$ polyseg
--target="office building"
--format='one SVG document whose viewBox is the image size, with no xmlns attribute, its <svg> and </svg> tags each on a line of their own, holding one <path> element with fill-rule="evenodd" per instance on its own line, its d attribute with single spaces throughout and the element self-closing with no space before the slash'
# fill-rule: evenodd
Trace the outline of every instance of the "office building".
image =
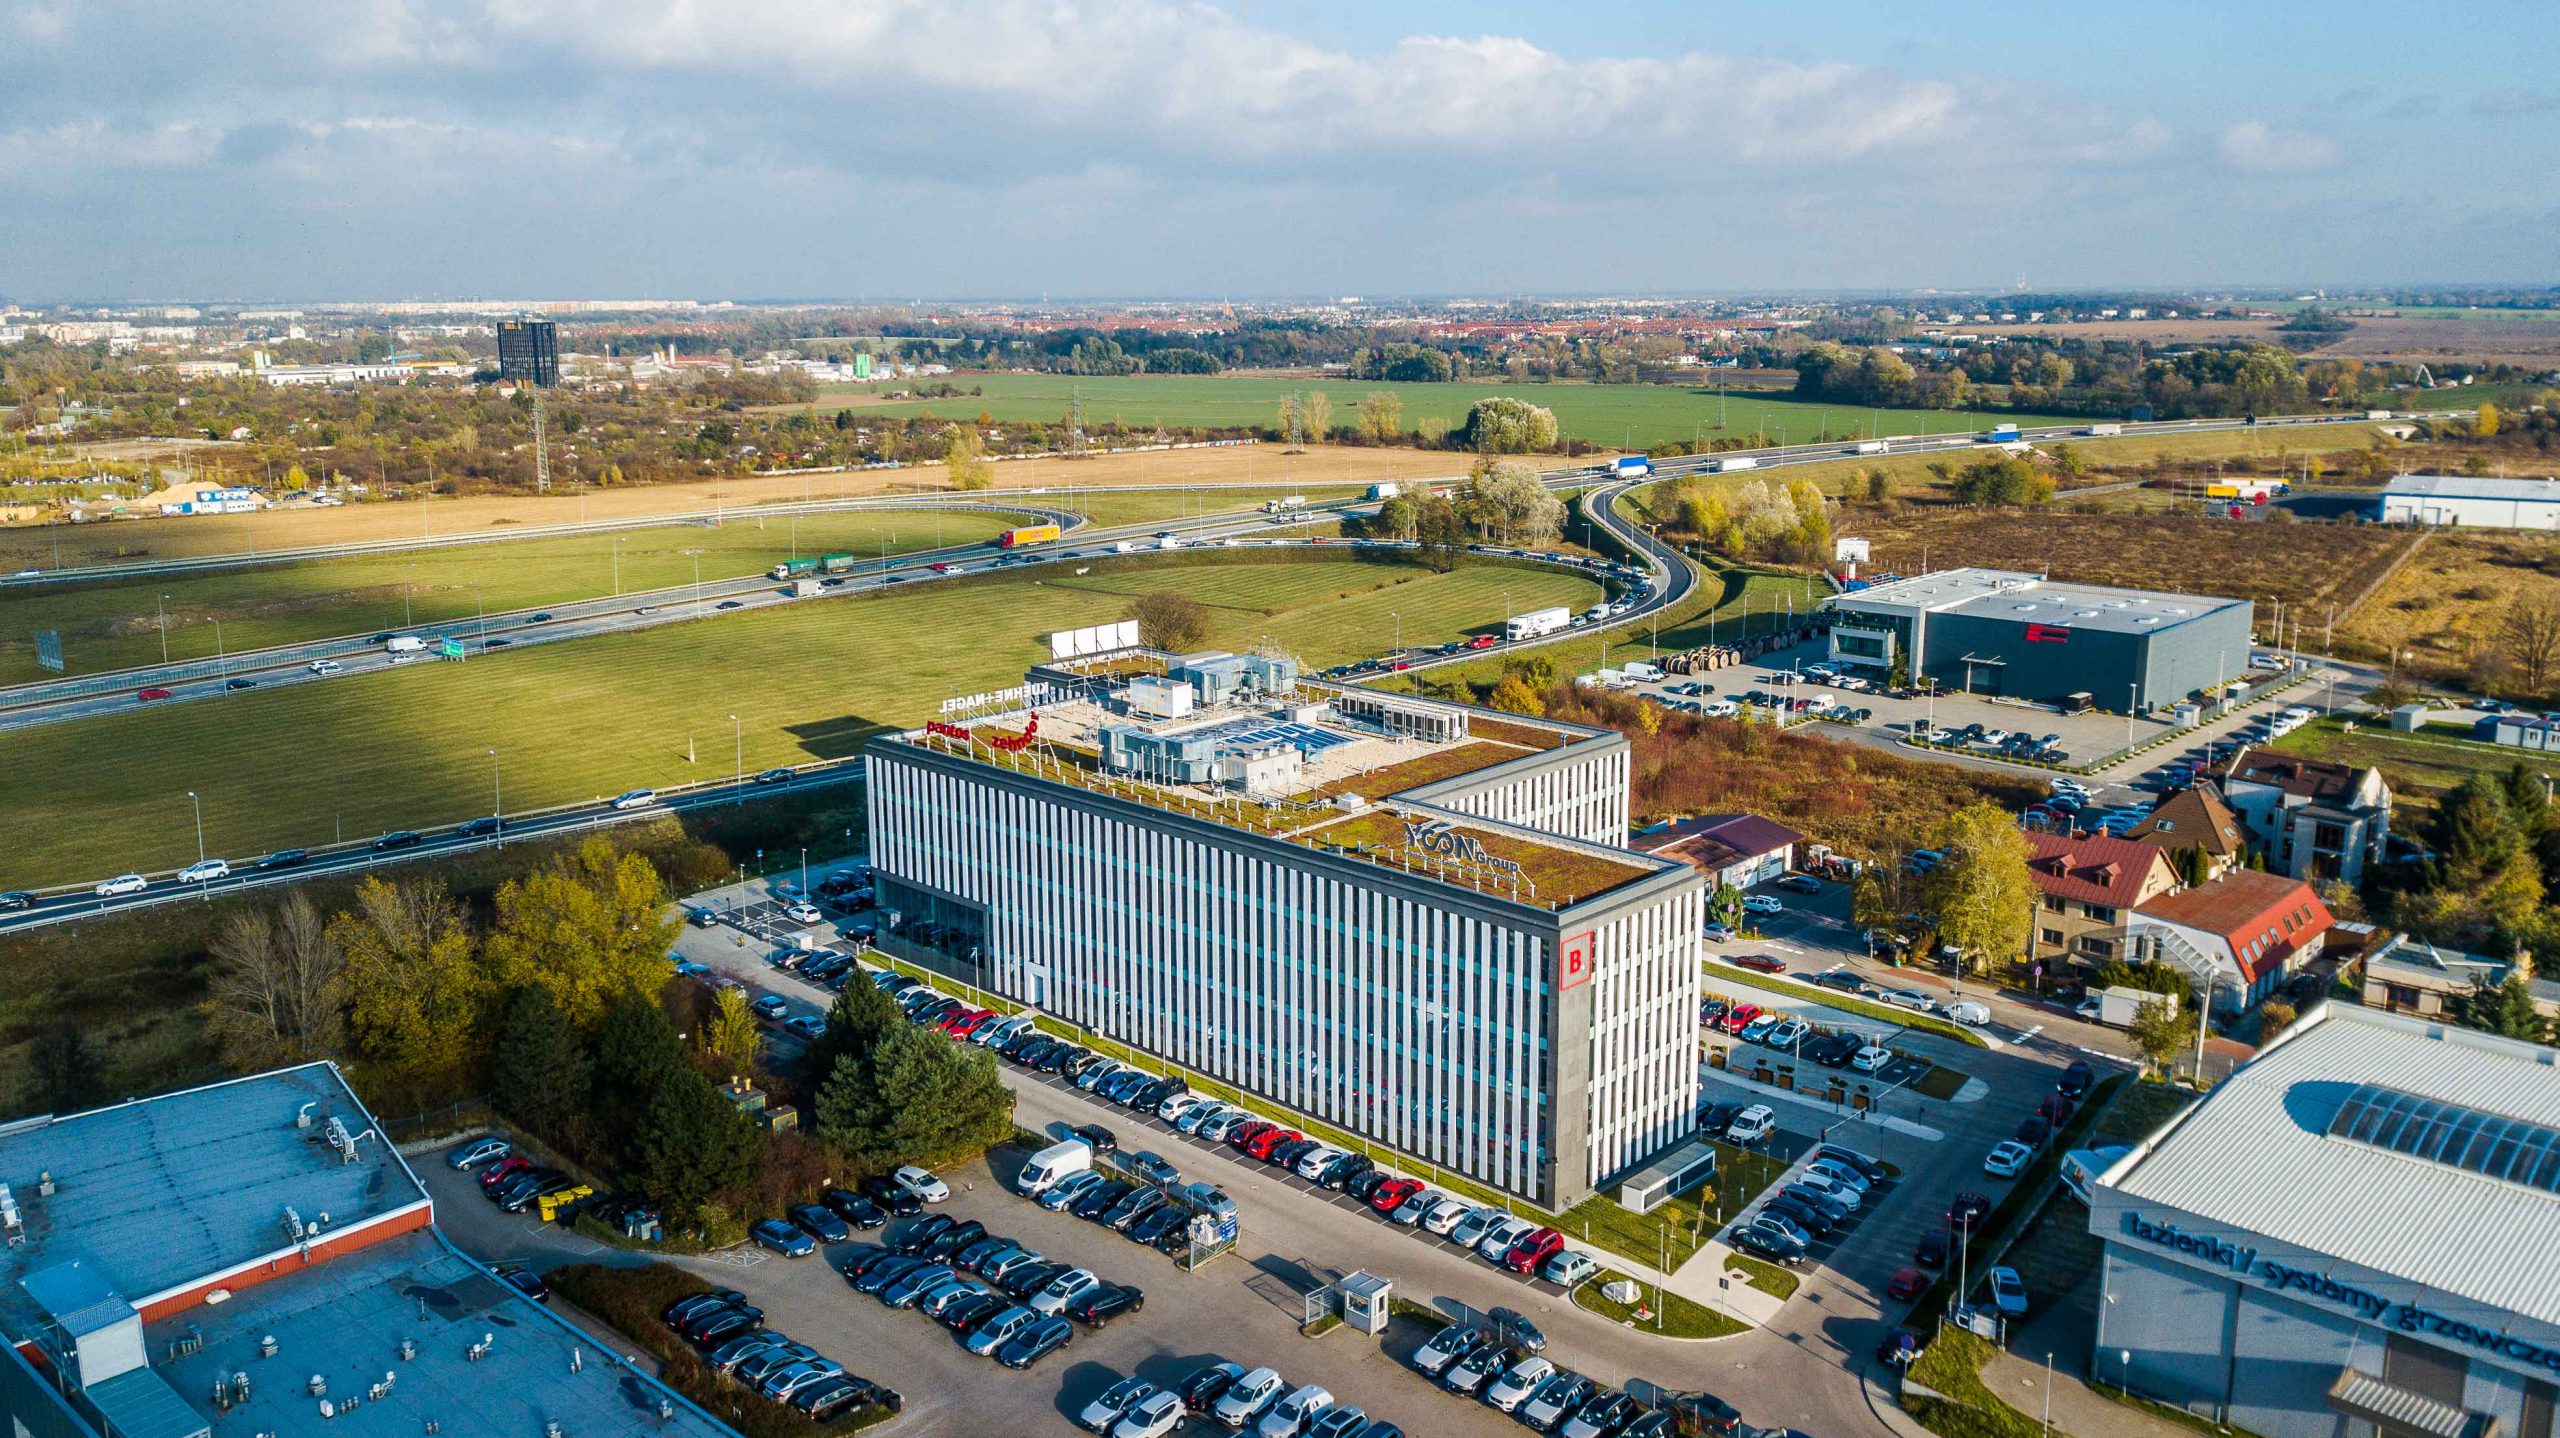
<svg viewBox="0 0 2560 1438">
<path fill-rule="evenodd" d="M 2174 1405 L 2210 1422 L 2271 1438 L 2550 1438 L 2560 1389 L 2560 1071 L 2552 1048 L 2334 1002 L 2315 1009 L 2181 1116 L 2106 1169 L 2090 1190 L 2090 1231 L 2103 1242 L 2091 1380 Z"/>
<path fill-rule="evenodd" d="M 1304 681 L 1285 658 L 1137 653 L 1054 663 L 1035 671 L 1016 708 L 876 740 L 868 751 L 871 844 L 881 906 L 899 919 L 911 951 L 986 987 L 1308 1116 L 1551 1208 L 1567 1207 L 1684 1138 L 1693 1119 L 1703 882 L 1687 864 L 1625 849 L 1628 746 L 1618 733 Z"/>
<path fill-rule="evenodd" d="M 500 379 L 546 387 L 557 385 L 560 377 L 560 362 L 555 322 L 546 320 L 504 320 L 497 325 L 497 341 Z"/>
<path fill-rule="evenodd" d="M 1972 694 L 2007 696 L 2076 709 L 2150 710 L 2208 692 L 2248 675 L 2253 606 L 2245 600 L 2148 592 L 2056 581 L 2031 573 L 1962 567 L 1879 584 L 1827 600 L 1835 619 L 1829 646 L 1832 660 Z"/>
<path fill-rule="evenodd" d="M 585 1438 L 734 1438 L 728 1429 L 585 1333 L 533 1302 L 443 1240 L 429 1195 L 331 1064 L 316 1063 L 76 1114 L 29 1118 L 0 1128 L 0 1320 L 9 1340 L 0 1364 L 0 1405 L 18 1434 L 46 1438 L 207 1438 L 214 1432 L 305 1438 L 355 1433 L 562 1434 Z"/>
</svg>

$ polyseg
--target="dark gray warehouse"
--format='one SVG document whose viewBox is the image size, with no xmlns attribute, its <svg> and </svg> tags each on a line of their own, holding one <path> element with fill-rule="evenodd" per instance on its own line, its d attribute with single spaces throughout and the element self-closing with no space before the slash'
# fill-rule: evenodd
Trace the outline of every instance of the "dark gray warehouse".
<svg viewBox="0 0 2560 1438">
<path fill-rule="evenodd" d="M 2146 710 L 2172 704 L 2248 676 L 2254 606 L 2247 600 L 2157 593 L 2054 581 L 2038 574 L 1963 567 L 1889 582 L 1834 597 L 1830 649 L 1834 661 L 1936 682 L 1945 689 L 2068 705 L 2078 695 L 2097 708 Z"/>
</svg>

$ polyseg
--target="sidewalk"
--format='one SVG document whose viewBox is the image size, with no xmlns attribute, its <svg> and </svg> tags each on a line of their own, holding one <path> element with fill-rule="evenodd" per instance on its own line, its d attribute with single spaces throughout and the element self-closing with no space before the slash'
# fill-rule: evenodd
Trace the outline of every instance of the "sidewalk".
<svg viewBox="0 0 2560 1438">
<path fill-rule="evenodd" d="M 2076 1438 L 2196 1438 L 2192 1429 L 2096 1394 L 2075 1375 L 2058 1368 L 2050 1372 L 2051 1415 L 2054 1432 Z M 2043 1415 L 2048 1371 L 2045 1365 L 2005 1352 L 1994 1357 L 1982 1370 L 1983 1384 L 2032 1421 Z"/>
</svg>

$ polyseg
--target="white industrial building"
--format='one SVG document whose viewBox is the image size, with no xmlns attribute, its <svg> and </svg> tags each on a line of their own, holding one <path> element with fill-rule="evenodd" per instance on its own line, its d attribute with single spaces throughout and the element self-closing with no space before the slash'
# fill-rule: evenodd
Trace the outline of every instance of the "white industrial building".
<svg viewBox="0 0 2560 1438">
<path fill-rule="evenodd" d="M 2182 1116 L 2108 1168 L 2090 1191 L 2091 1232 L 2104 1242 L 2091 1381 L 2123 1386 L 2231 1429 L 2277 1438 L 2552 1438 L 2560 1381 L 2560 1053 L 2429 1019 L 2333 1003 L 2314 1010 Z"/>
<path fill-rule="evenodd" d="M 2382 523 L 2430 526 L 2550 530 L 2560 529 L 2560 478 L 2501 478 L 2443 475 L 2403 475 L 2390 480 L 2383 489 L 2379 517 Z"/>
<path fill-rule="evenodd" d="M 1394 695 L 1301 683 L 1291 662 L 1257 655 L 1124 656 L 1043 666 L 1019 709 L 876 740 L 868 751 L 871 849 L 882 908 L 898 917 L 907 951 L 983 986 L 1311 1117 L 1554 1209 L 1567 1207 L 1683 1140 L 1693 1123 L 1703 883 L 1688 866 L 1624 848 L 1628 746 L 1620 734 Z M 1167 684 L 1189 688 L 1189 702 L 1167 703 Z"/>
</svg>

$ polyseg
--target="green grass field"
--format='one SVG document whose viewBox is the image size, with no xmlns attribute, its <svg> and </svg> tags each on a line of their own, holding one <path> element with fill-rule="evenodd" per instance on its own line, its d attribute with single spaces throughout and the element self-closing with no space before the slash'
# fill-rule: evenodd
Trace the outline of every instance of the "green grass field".
<svg viewBox="0 0 2560 1438">
<path fill-rule="evenodd" d="M 739 716 L 746 769 L 853 753 L 879 727 L 927 718 L 942 697 L 1010 684 L 1045 653 L 1041 633 L 1125 617 L 1133 594 L 1174 587 L 1212 606 L 1211 646 L 1243 648 L 1269 638 L 1319 667 L 1382 648 L 1398 613 L 1408 642 L 1440 641 L 1500 620 L 1506 589 L 1515 608 L 1594 603 L 1599 587 L 1575 576 L 1523 568 L 1468 566 L 1449 573 L 1307 555 L 1298 561 L 1156 567 L 1143 560 L 1103 563 L 1085 577 L 1002 576 L 745 613 L 447 663 L 427 664 L 21 731 L 0 738 L 0 805 L 14 832 L 44 839 L 0 850 L 0 887 L 70 882 L 194 859 L 189 789 L 202 795 L 208 848 L 231 857 L 460 820 L 491 811 L 494 749 L 499 750 L 509 811 L 730 775 L 738 761 L 730 714 Z"/>
<path fill-rule="evenodd" d="M 17 591 L 0 601 L 0 683 L 29 683 L 49 676 L 34 663 L 33 635 L 48 628 L 61 632 L 70 674 L 90 673 L 158 662 L 162 656 L 158 616 L 165 603 L 169 659 L 189 660 L 277 644 L 387 629 L 470 624 L 481 611 L 499 612 L 608 596 L 619 593 L 691 584 L 698 551 L 703 581 L 754 575 L 797 553 L 848 551 L 870 556 L 982 541 L 1020 521 L 993 513 L 916 511 L 731 518 L 724 526 L 677 525 L 607 534 L 458 545 L 446 548 Z"/>
<path fill-rule="evenodd" d="M 953 382 L 985 393 L 934 400 L 872 402 L 884 385 L 826 387 L 815 402 L 819 410 L 850 404 L 887 415 L 961 417 L 985 413 L 1000 422 L 1058 421 L 1068 414 L 1072 392 L 1080 393 L 1086 423 L 1115 422 L 1130 426 L 1242 427 L 1275 425 L 1279 402 L 1292 394 L 1320 392 L 1331 400 L 1336 423 L 1353 422 L 1355 402 L 1374 392 L 1392 392 L 1402 401 L 1402 425 L 1432 437 L 1458 426 L 1476 399 L 1509 394 L 1553 410 L 1568 436 L 1606 447 L 1635 447 L 1753 433 L 1756 427 L 1801 443 L 1820 433 L 1839 435 L 1938 433 L 1981 428 L 1995 416 L 1977 412 L 1881 411 L 1805 402 L 1764 392 L 1736 391 L 1720 396 L 1713 385 L 1510 384 L 1499 382 L 1398 383 L 1240 376 L 1085 377 L 1030 374 L 955 375 Z M 2002 414 L 2024 424 L 2063 423 L 2058 417 Z"/>
<path fill-rule="evenodd" d="M 2430 724 L 2415 734 L 2402 734 L 2369 719 L 2340 716 L 2317 719 L 2272 744 L 2272 748 L 2306 757 L 2380 769 L 2394 793 L 2393 831 L 2424 834 L 2433 824 L 2443 796 L 2477 773 L 2501 773 L 2519 763 L 2538 776 L 2558 768 L 2545 757 L 2523 749 L 2475 741 L 2455 726 Z"/>
</svg>

